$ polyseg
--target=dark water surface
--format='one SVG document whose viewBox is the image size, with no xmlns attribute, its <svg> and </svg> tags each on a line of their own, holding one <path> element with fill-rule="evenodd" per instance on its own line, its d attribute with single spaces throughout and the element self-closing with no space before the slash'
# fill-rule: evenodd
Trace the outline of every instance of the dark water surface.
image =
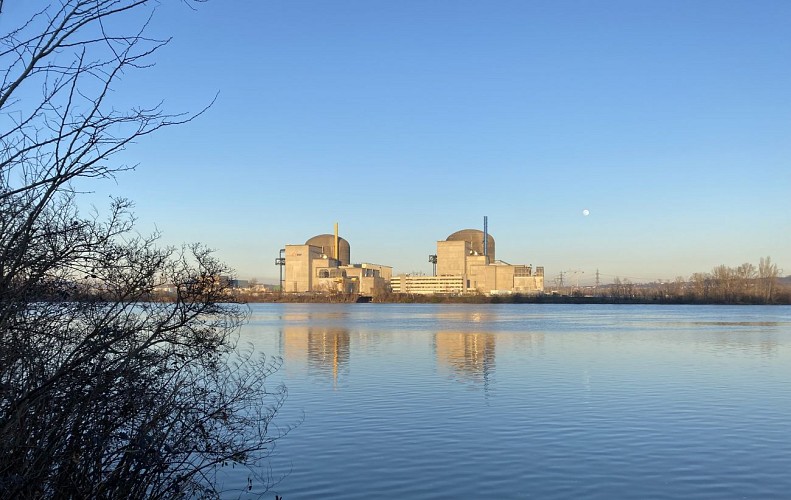
<svg viewBox="0 0 791 500">
<path fill-rule="evenodd" d="M 284 366 L 272 381 L 286 383 L 290 395 L 278 421 L 284 424 L 304 417 L 304 422 L 278 444 L 271 466 L 274 475 L 290 472 L 265 498 L 281 495 L 287 500 L 307 498 L 367 499 L 372 498 L 791 498 L 791 307 L 545 305 L 253 304 L 252 317 L 241 338 L 270 355 L 283 357 Z"/>
</svg>

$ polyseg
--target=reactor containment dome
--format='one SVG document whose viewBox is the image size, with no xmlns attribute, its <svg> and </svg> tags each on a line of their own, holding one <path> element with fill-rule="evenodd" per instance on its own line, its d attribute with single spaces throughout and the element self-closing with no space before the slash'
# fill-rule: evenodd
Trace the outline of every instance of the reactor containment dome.
<svg viewBox="0 0 791 500">
<path fill-rule="evenodd" d="M 322 248 L 322 253 L 329 257 L 339 260 L 339 265 L 350 265 L 350 245 L 348 241 L 341 237 L 338 237 L 338 256 L 335 255 L 335 236 L 331 234 L 321 234 L 313 237 L 306 241 L 305 245 L 309 245 Z"/>
<path fill-rule="evenodd" d="M 446 241 L 463 241 L 471 243 L 472 251 L 480 255 L 484 255 L 484 232 L 476 229 L 465 229 L 456 232 L 447 237 Z M 492 235 L 488 233 L 488 252 L 489 262 L 494 262 L 495 258 L 495 241 Z"/>
</svg>

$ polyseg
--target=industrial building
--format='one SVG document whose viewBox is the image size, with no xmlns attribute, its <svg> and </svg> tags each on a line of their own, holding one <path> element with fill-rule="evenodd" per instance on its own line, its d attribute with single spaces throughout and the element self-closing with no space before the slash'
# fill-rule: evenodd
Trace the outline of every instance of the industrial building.
<svg viewBox="0 0 791 500">
<path fill-rule="evenodd" d="M 530 265 L 513 265 L 496 259 L 495 238 L 488 232 L 487 219 L 484 216 L 484 230 L 468 229 L 455 232 L 443 240 L 437 241 L 436 254 L 429 257 L 435 268 L 434 276 L 406 275 L 392 276 L 392 267 L 368 263 L 351 264 L 350 243 L 338 235 L 337 223 L 334 234 L 324 234 L 312 237 L 302 245 L 285 245 L 285 257 L 276 261 L 286 268 L 282 288 L 285 292 L 296 293 L 316 292 L 335 293 L 357 293 L 363 295 L 373 295 L 389 289 L 394 293 L 455 295 L 469 293 L 479 293 L 489 295 L 518 293 L 523 294 L 536 294 L 544 291 L 544 268 Z"/>
<path fill-rule="evenodd" d="M 379 290 L 387 290 L 392 274 L 392 267 L 368 263 L 350 264 L 350 243 L 338 235 L 337 223 L 334 234 L 324 234 L 312 237 L 302 245 L 286 245 L 284 250 L 285 258 L 282 263 L 285 267 L 284 291 L 295 293 L 317 292 L 334 293 L 356 293 L 364 295 L 372 295 Z"/>
<path fill-rule="evenodd" d="M 536 294 L 544 291 L 544 267 L 536 267 L 535 272 L 531 265 L 513 265 L 496 259 L 495 241 L 492 235 L 488 233 L 486 217 L 484 219 L 484 231 L 473 229 L 467 229 L 455 232 L 443 240 L 437 242 L 437 254 L 430 256 L 430 261 L 435 264 L 435 276 L 399 275 L 391 279 L 391 290 L 395 293 L 433 294 L 481 293 L 489 295 L 518 293 L 523 294 Z"/>
</svg>

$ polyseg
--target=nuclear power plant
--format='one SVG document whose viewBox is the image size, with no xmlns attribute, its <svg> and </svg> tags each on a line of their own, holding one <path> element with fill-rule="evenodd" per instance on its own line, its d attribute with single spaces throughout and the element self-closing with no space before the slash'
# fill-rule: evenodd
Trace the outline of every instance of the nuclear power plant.
<svg viewBox="0 0 791 500">
<path fill-rule="evenodd" d="M 349 242 L 338 235 L 338 226 L 336 223 L 334 235 L 324 234 L 312 237 L 302 245 L 285 245 L 285 262 L 277 262 L 285 267 L 285 276 L 282 289 L 287 292 L 296 293 L 315 292 L 338 293 L 356 293 L 364 295 L 370 295 L 387 290 L 392 274 L 392 267 L 367 263 L 351 264 L 351 252 Z"/>
<path fill-rule="evenodd" d="M 281 290 L 291 293 L 322 292 L 331 293 L 356 293 L 364 295 L 372 295 L 384 291 L 411 294 L 461 294 L 476 293 L 490 295 L 519 293 L 524 294 L 536 294 L 544 291 L 544 267 L 536 267 L 534 271 L 531 265 L 513 265 L 496 259 L 496 246 L 494 237 L 488 233 L 488 219 L 484 216 L 484 230 L 468 229 L 461 230 L 436 243 L 436 254 L 429 255 L 429 261 L 434 265 L 434 276 L 404 274 L 392 276 L 392 267 L 369 263 L 351 264 L 350 242 L 338 235 L 338 224 L 335 225 L 335 234 L 324 234 L 312 237 L 302 245 L 285 245 L 285 257 L 276 262 L 286 268 Z"/>
</svg>

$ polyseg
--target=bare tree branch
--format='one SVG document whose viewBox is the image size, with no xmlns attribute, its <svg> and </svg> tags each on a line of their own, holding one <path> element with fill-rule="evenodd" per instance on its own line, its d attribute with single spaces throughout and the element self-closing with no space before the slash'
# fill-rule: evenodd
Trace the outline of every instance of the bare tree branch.
<svg viewBox="0 0 791 500">
<path fill-rule="evenodd" d="M 260 470 L 261 488 L 267 487 L 263 464 L 281 433 L 272 434 L 270 424 L 286 396 L 285 388 L 267 389 L 265 382 L 279 364 L 237 348 L 235 334 L 247 314 L 243 308 L 226 303 L 229 270 L 204 247 L 156 248 L 157 237 L 135 234 L 131 201 L 114 199 L 106 216 L 79 214 L 76 183 L 83 179 L 108 178 L 133 167 L 114 163 L 114 157 L 131 143 L 165 127 L 186 123 L 205 112 L 168 114 L 159 102 L 123 110 L 112 101 L 125 73 L 150 67 L 153 55 L 169 41 L 145 35 L 156 3 L 151 0 L 58 0 L 36 11 L 0 36 L 0 492 L 9 498 L 71 497 L 78 498 L 152 498 L 217 495 L 216 471 L 230 463 L 251 467 L 251 475 Z M 140 30 L 117 33 L 113 19 L 142 13 Z M 155 288 L 164 285 L 176 289 L 172 303 L 152 302 Z"/>
</svg>

